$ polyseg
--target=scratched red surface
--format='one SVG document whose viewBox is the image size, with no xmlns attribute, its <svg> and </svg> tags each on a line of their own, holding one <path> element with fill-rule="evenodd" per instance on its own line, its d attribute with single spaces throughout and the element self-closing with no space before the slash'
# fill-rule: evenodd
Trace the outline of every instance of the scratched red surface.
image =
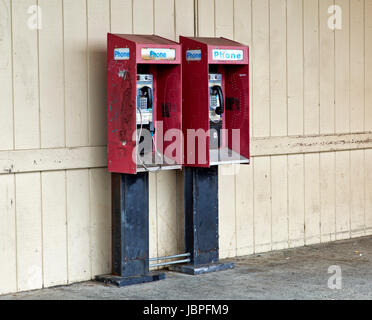
<svg viewBox="0 0 372 320">
<path fill-rule="evenodd" d="M 188 130 L 195 130 L 202 129 L 205 133 L 209 128 L 209 121 L 208 106 L 209 102 L 208 87 L 208 61 L 207 57 L 208 51 L 208 47 L 206 44 L 181 36 L 180 41 L 182 45 L 182 65 L 183 87 L 182 125 L 184 136 L 184 163 L 186 166 L 201 167 L 209 167 L 209 136 L 207 139 L 205 148 L 201 145 L 194 145 L 187 133 Z M 186 60 L 186 50 L 201 50 L 203 58 L 199 61 L 194 61 L 190 62 Z M 202 148 L 203 155 L 199 155 L 199 147 Z"/>
<path fill-rule="evenodd" d="M 137 165 L 132 156 L 136 146 L 136 96 L 137 64 L 152 64 L 151 69 L 155 76 L 155 88 L 154 92 L 158 97 L 154 99 L 156 121 L 163 120 L 165 129 L 174 128 L 181 130 L 182 101 L 181 82 L 181 46 L 173 41 L 153 35 L 122 35 L 108 34 L 107 43 L 107 88 L 108 136 L 108 171 L 113 172 L 135 174 L 137 170 Z M 172 48 L 176 50 L 176 60 L 142 60 L 141 55 L 141 48 Z M 130 60 L 114 60 L 114 48 L 130 48 Z M 171 104 L 170 112 L 165 119 L 163 116 L 163 103 Z M 160 151 L 164 151 L 170 142 L 165 141 Z M 177 164 L 182 164 L 180 156 L 174 159 Z"/>
</svg>

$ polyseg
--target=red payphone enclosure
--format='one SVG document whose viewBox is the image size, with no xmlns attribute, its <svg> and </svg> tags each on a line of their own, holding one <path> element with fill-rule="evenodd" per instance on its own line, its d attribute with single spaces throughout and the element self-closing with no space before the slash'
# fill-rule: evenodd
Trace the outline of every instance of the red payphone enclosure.
<svg viewBox="0 0 372 320">
<path fill-rule="evenodd" d="M 184 138 L 184 166 L 209 167 L 215 165 L 234 163 L 249 163 L 250 156 L 249 145 L 249 47 L 237 42 L 223 38 L 181 37 L 180 42 L 182 46 L 183 99 L 182 123 Z M 209 116 L 209 89 L 210 73 L 217 73 L 222 75 L 222 89 L 225 99 L 225 110 L 223 114 L 222 144 L 216 149 L 210 148 L 210 138 L 208 133 L 204 143 L 203 138 L 203 132 L 209 132 L 210 125 Z"/>
<path fill-rule="evenodd" d="M 181 58 L 181 45 L 168 39 L 153 35 L 133 35 L 113 34 L 109 33 L 107 51 L 107 77 L 108 141 L 108 168 L 110 172 L 134 174 L 138 172 L 148 171 L 178 169 L 182 168 L 182 81 Z M 157 155 L 161 154 L 164 158 L 145 164 L 140 161 L 137 153 L 138 137 L 137 131 L 138 127 L 137 82 L 139 73 L 144 73 L 153 77 L 151 103 L 153 107 L 152 116 L 155 129 L 152 139 L 154 151 Z"/>
</svg>

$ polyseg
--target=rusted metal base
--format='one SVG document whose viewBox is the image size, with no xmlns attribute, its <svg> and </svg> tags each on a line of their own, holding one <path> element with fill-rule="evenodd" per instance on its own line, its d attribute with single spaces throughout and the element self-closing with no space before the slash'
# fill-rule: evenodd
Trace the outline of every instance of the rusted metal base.
<svg viewBox="0 0 372 320">
<path fill-rule="evenodd" d="M 214 166 L 209 168 L 195 168 L 185 167 L 185 174 L 184 182 L 185 194 L 185 235 L 186 251 L 191 254 L 189 264 L 171 266 L 169 270 L 195 275 L 204 273 L 220 271 L 234 268 L 234 263 L 219 263 L 218 217 L 218 167 Z"/>
<path fill-rule="evenodd" d="M 218 166 L 208 168 L 185 168 L 184 184 L 185 200 L 185 234 L 186 252 L 191 253 L 191 265 L 197 266 L 207 264 L 214 264 L 219 262 L 218 224 Z"/>
<path fill-rule="evenodd" d="M 112 174 L 112 275 L 101 275 L 96 277 L 96 281 L 115 284 L 121 287 L 129 285 L 160 280 L 165 278 L 165 273 L 153 273 L 149 272 L 149 206 L 148 183 L 148 172 L 134 175 L 128 174 Z"/>
<path fill-rule="evenodd" d="M 201 274 L 214 272 L 228 270 L 228 269 L 232 269 L 236 266 L 235 265 L 234 263 L 219 263 L 215 264 L 203 265 L 199 265 L 197 266 L 188 264 L 186 265 L 178 265 L 169 267 L 169 269 L 173 271 L 178 272 L 184 273 L 192 275 L 197 275 Z"/>
<path fill-rule="evenodd" d="M 108 284 L 112 284 L 121 287 L 138 284 L 150 282 L 157 281 L 165 279 L 165 274 L 163 273 L 149 273 L 145 275 L 132 276 L 128 277 L 122 277 L 111 275 L 104 275 L 95 277 L 96 281 L 102 282 Z"/>
</svg>

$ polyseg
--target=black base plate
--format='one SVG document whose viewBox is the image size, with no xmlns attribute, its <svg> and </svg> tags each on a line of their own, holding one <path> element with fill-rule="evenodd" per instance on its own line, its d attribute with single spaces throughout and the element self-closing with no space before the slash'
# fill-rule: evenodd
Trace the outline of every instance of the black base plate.
<svg viewBox="0 0 372 320">
<path fill-rule="evenodd" d="M 197 275 L 207 273 L 232 269 L 235 267 L 235 263 L 216 263 L 218 264 L 214 264 L 200 265 L 196 266 L 188 264 L 184 265 L 177 265 L 169 267 L 169 269 L 173 271 L 178 272 L 184 273 L 192 275 Z"/>
<path fill-rule="evenodd" d="M 120 287 L 138 284 L 156 281 L 162 280 L 166 277 L 164 273 L 151 273 L 150 271 L 150 273 L 143 275 L 127 277 L 123 277 L 112 275 L 104 275 L 96 276 L 95 280 L 101 282 L 103 282 L 107 284 L 112 284 L 116 285 Z"/>
</svg>

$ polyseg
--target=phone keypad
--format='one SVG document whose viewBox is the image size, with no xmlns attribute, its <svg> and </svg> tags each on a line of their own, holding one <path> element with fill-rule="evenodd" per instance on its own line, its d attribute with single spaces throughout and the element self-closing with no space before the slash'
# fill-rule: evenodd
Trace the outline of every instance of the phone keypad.
<svg viewBox="0 0 372 320">
<path fill-rule="evenodd" d="M 147 109 L 147 98 L 145 97 L 141 97 L 139 103 L 139 107 L 142 109 Z"/>
<path fill-rule="evenodd" d="M 210 98 L 210 107 L 213 108 L 218 106 L 218 102 L 217 97 L 216 95 L 211 95 Z"/>
</svg>

